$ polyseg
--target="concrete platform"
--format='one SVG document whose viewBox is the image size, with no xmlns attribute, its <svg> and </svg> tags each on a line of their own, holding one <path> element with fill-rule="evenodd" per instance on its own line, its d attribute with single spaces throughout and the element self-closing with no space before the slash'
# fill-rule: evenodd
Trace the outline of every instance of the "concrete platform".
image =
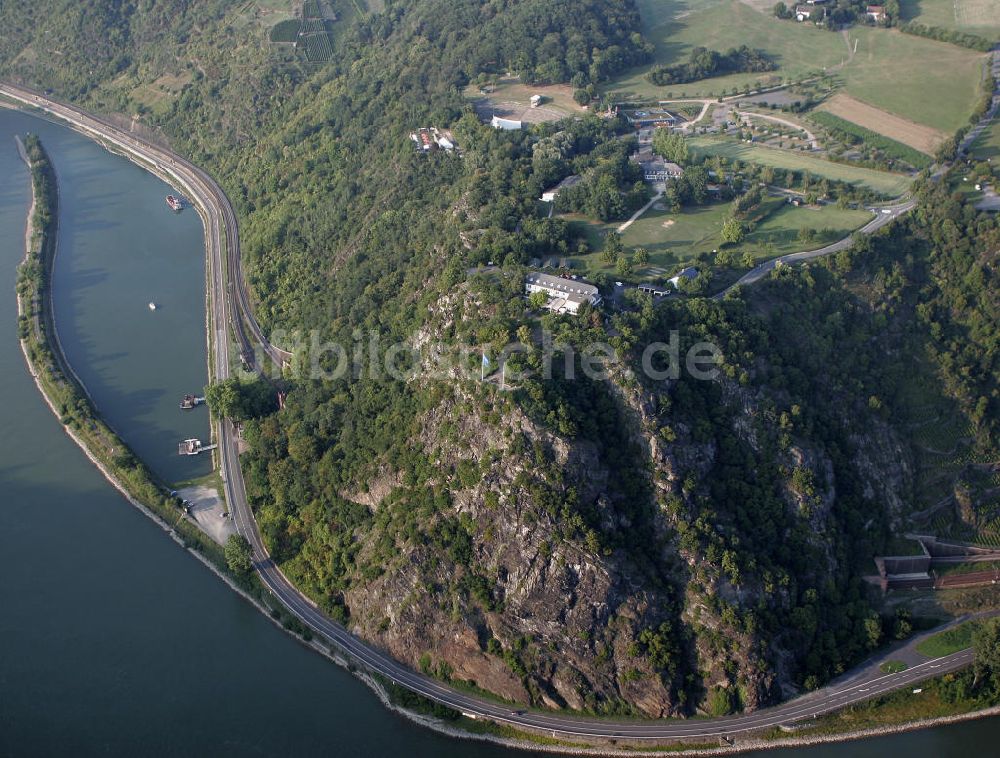
<svg viewBox="0 0 1000 758">
<path fill-rule="evenodd" d="M 224 545 L 230 535 L 236 533 L 235 525 L 229 515 L 222 517 L 225 510 L 223 501 L 215 488 L 203 485 L 178 490 L 178 495 L 190 503 L 190 514 L 202 530 L 218 543 Z"/>
</svg>

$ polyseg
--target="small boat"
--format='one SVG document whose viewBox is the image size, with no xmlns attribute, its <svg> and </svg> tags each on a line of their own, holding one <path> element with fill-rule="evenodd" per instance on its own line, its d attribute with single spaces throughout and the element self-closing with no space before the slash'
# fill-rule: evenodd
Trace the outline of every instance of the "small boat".
<svg viewBox="0 0 1000 758">
<path fill-rule="evenodd" d="M 171 209 L 175 211 L 181 211 L 184 207 L 184 202 L 182 198 L 171 194 L 166 196 L 166 202 Z"/>
<path fill-rule="evenodd" d="M 205 402 L 205 398 L 186 393 L 180 403 L 180 409 L 185 410 L 190 410 L 200 405 Z"/>
<path fill-rule="evenodd" d="M 156 306 L 155 302 L 150 302 L 148 305 L 150 311 L 155 311 L 157 308 L 157 304 Z"/>
<path fill-rule="evenodd" d="M 192 438 L 178 444 L 178 454 L 191 456 L 196 455 L 202 451 L 203 446 L 200 440 Z"/>
</svg>

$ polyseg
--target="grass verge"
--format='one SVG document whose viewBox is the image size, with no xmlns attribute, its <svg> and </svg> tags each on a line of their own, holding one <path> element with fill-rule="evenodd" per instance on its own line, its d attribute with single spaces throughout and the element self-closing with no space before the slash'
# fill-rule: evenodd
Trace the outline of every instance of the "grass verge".
<svg viewBox="0 0 1000 758">
<path fill-rule="evenodd" d="M 917 652 L 929 658 L 937 658 L 946 656 L 971 647 L 973 634 L 980 625 L 979 621 L 969 621 L 932 636 L 918 644 L 916 648 Z"/>
</svg>

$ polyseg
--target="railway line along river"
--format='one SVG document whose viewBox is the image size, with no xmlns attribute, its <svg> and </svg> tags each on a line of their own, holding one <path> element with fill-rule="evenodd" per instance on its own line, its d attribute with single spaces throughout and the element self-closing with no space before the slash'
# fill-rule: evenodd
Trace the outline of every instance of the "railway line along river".
<svg viewBox="0 0 1000 758">
<path fill-rule="evenodd" d="M 182 414 L 177 403 L 184 393 L 200 390 L 206 378 L 203 229 L 195 212 L 173 215 L 163 201 L 170 189 L 155 177 L 65 127 L 24 114 L 0 109 L 0 294 L 0 444 L 0 554 L 6 558 L 0 580 L 0 756 L 77 754 L 211 755 L 466 756 L 481 758 L 518 755 L 498 746 L 448 738 L 418 726 L 384 708 L 368 687 L 284 634 L 179 547 L 111 487 L 66 436 L 36 390 L 17 346 L 14 286 L 17 265 L 24 253 L 24 225 L 30 199 L 28 172 L 17 153 L 14 134 L 39 133 L 51 157 L 60 185 L 59 239 L 53 279 L 54 313 L 65 354 L 107 420 L 160 477 L 175 482 L 208 474 L 208 457 L 178 458 L 176 442 L 187 437 L 208 438 L 205 409 Z M 902 750 L 912 758 L 989 753 L 1000 736 L 1000 719 L 992 719 L 850 743 L 783 750 L 782 755 L 813 758 L 881 755 Z"/>
</svg>

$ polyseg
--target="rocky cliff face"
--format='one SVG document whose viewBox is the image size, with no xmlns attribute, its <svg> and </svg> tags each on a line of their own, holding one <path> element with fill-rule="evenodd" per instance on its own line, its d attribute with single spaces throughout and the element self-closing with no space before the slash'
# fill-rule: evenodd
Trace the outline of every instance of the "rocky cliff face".
<svg viewBox="0 0 1000 758">
<path fill-rule="evenodd" d="M 709 710 L 755 709 L 797 689 L 803 681 L 803 661 L 815 639 L 793 624 L 819 624 L 817 588 L 845 574 L 845 554 L 839 538 L 838 473 L 824 444 L 795 433 L 791 422 L 783 432 L 774 412 L 776 400 L 764 387 L 746 387 L 725 378 L 715 382 L 725 435 L 699 435 L 690 416 L 663 407 L 672 386 L 646 383 L 619 365 L 599 387 L 622 434 L 613 444 L 629 444 L 647 510 L 628 507 L 604 440 L 561 434 L 526 411 L 520 391 L 501 393 L 495 385 L 452 381 L 440 402 L 421 415 L 413 445 L 435 465 L 434 487 L 447 495 L 448 505 L 429 522 L 453 523 L 468 536 L 466 560 L 442 551 L 426 538 L 394 542 L 395 556 L 378 576 L 355 584 L 343 595 L 354 629 L 407 663 L 443 678 L 467 682 L 514 702 L 578 710 L 632 712 L 657 717 Z M 872 510 L 897 514 L 911 476 L 904 447 L 888 425 L 873 419 L 870 433 L 854 436 L 849 466 Z M 748 478 L 767 470 L 768 516 L 748 512 L 727 496 L 712 503 L 714 480 L 732 474 L 731 448 L 738 448 Z M 766 561 L 741 548 L 741 540 L 751 544 L 757 517 L 765 529 L 809 552 L 808 569 Z M 391 522 L 390 512 L 407 507 L 400 476 L 389 473 L 355 498 Z M 376 529 L 359 535 L 358 563 L 363 564 L 385 534 Z M 450 327 L 461 298 L 451 296 L 441 306 Z"/>
<path fill-rule="evenodd" d="M 421 442 L 445 471 L 469 464 L 476 474 L 454 475 L 446 483 L 452 495 L 451 511 L 469 525 L 472 556 L 469 568 L 436 561 L 425 546 L 411 545 L 377 581 L 354 588 L 346 597 L 356 631 L 381 643 L 397 657 L 417 667 L 469 682 L 516 702 L 532 701 L 555 708 L 596 709 L 603 703 L 625 702 L 653 718 L 673 714 L 679 707 L 668 682 L 664 682 L 638 652 L 639 631 L 660 621 L 667 596 L 643 588 L 644 580 L 626 559 L 565 538 L 556 518 L 530 492 L 540 486 L 574 487 L 579 500 L 604 504 L 603 518 L 614 522 L 618 517 L 606 491 L 609 476 L 593 443 L 566 441 L 538 427 L 516 408 L 506 408 L 501 421 L 487 422 L 480 413 L 463 413 L 456 424 L 451 401 L 430 411 L 422 420 Z M 471 575 L 485 579 L 488 601 L 469 596 L 457 601 L 450 589 Z M 527 451 L 544 456 L 543 469 L 560 471 L 561 484 L 550 481 Z"/>
</svg>

